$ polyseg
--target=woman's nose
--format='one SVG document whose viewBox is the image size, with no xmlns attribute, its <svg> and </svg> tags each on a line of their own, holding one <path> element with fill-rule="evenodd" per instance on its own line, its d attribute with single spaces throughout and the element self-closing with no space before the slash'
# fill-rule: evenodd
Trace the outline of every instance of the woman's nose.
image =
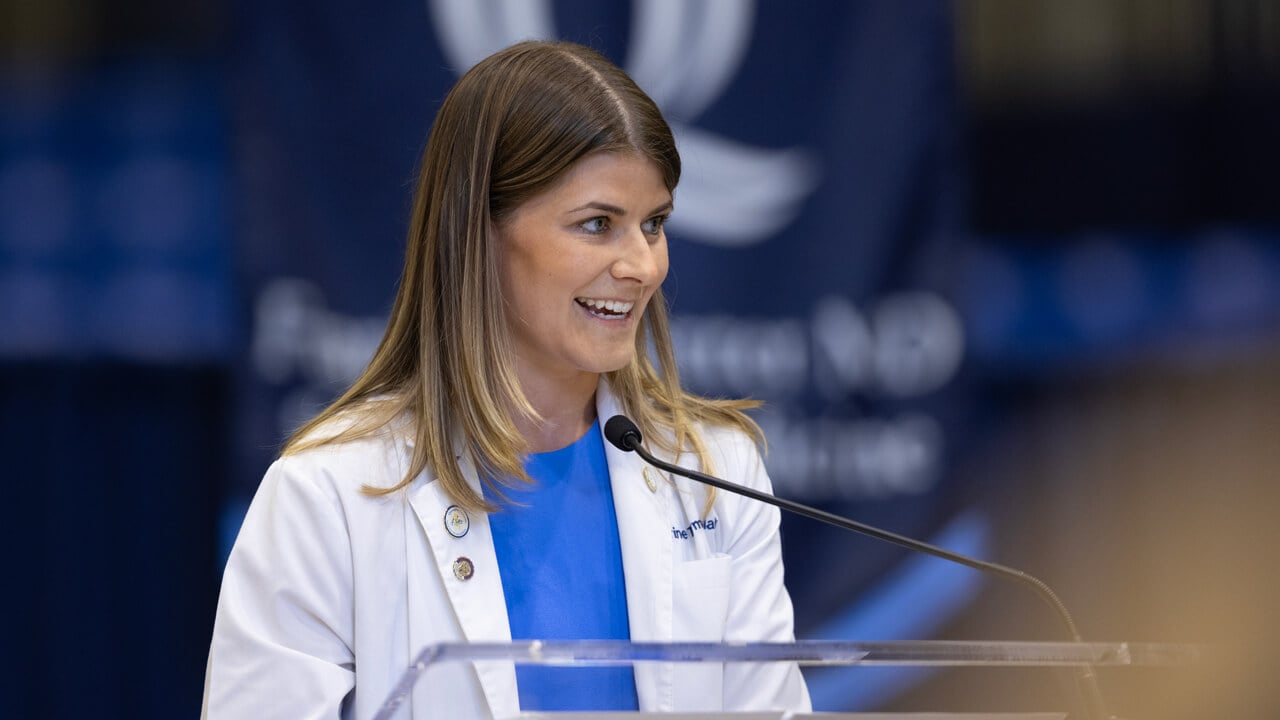
<svg viewBox="0 0 1280 720">
<path fill-rule="evenodd" d="M 637 228 L 628 233 L 619 246 L 621 252 L 611 268 L 614 277 L 620 279 L 634 279 L 646 285 L 658 284 L 664 279 L 667 271 L 667 258 L 665 238 L 659 235 L 656 239 Z"/>
</svg>

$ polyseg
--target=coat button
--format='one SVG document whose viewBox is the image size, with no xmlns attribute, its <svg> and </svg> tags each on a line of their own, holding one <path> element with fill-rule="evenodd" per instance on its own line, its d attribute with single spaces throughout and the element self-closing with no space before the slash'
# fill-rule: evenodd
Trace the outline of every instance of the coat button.
<svg viewBox="0 0 1280 720">
<path fill-rule="evenodd" d="M 452 567 L 453 573 L 458 580 L 465 581 L 470 579 L 474 574 L 474 566 L 471 560 L 466 557 L 458 557 L 454 562 Z"/>
<path fill-rule="evenodd" d="M 455 538 L 460 538 L 466 535 L 469 530 L 469 517 L 465 510 L 456 505 L 452 505 L 445 511 L 444 520 L 444 525 L 448 533 Z"/>
</svg>

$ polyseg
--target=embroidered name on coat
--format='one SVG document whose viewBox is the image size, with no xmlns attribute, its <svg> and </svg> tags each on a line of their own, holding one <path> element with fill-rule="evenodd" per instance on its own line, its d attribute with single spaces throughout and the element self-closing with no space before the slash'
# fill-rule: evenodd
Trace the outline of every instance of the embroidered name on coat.
<svg viewBox="0 0 1280 720">
<path fill-rule="evenodd" d="M 683 529 L 672 527 L 672 533 L 673 539 L 689 539 L 694 536 L 697 531 L 708 531 L 715 530 L 719 524 L 717 518 L 709 518 L 706 520 L 695 520 Z"/>
</svg>

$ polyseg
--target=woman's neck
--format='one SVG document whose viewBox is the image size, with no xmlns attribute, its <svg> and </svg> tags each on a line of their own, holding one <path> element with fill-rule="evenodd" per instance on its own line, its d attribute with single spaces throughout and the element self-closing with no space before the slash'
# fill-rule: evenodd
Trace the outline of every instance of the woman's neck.
<svg viewBox="0 0 1280 720">
<path fill-rule="evenodd" d="M 527 442 L 529 453 L 548 452 L 566 447 L 582 437 L 596 418 L 595 395 L 599 380 L 597 375 L 583 374 L 557 382 L 520 380 L 527 399 L 540 416 L 540 421 L 531 420 L 517 413 L 514 418 L 517 429 Z"/>
</svg>

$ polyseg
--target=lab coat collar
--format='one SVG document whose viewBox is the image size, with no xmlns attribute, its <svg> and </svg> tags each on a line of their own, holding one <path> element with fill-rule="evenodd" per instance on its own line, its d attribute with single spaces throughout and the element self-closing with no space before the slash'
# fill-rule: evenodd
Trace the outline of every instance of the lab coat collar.
<svg viewBox="0 0 1280 720">
<path fill-rule="evenodd" d="M 438 572 L 466 642 L 511 642 L 506 604 L 488 518 L 484 513 L 466 513 L 470 525 L 460 538 L 449 532 L 444 520 L 454 504 L 435 478 L 415 483 L 410 486 L 408 500 L 428 540 Z M 476 672 L 491 714 L 495 718 L 510 717 L 519 713 L 514 667 L 511 663 L 485 662 L 476 664 Z M 440 641 L 439 618 L 415 617 L 415 599 L 410 595 L 410 647 L 411 657 L 427 645 Z M 480 493 L 480 480 L 468 453 L 458 451 L 456 442 L 455 447 L 464 476 L 473 489 Z M 466 577 L 465 563 L 470 563 L 470 576 Z"/>
<path fill-rule="evenodd" d="M 667 488 L 655 485 L 651 490 L 644 478 L 645 463 L 635 452 L 626 452 L 605 441 L 605 449 L 620 539 L 631 640 L 635 642 L 669 642 L 673 639 L 672 546 L 666 537 L 670 527 Z M 673 685 L 674 667 L 668 663 L 637 663 L 634 668 L 640 711 L 670 711 L 674 708 Z M 597 391 L 597 422 L 602 425 L 615 415 L 623 413 L 623 407 L 603 377 Z"/>
</svg>

